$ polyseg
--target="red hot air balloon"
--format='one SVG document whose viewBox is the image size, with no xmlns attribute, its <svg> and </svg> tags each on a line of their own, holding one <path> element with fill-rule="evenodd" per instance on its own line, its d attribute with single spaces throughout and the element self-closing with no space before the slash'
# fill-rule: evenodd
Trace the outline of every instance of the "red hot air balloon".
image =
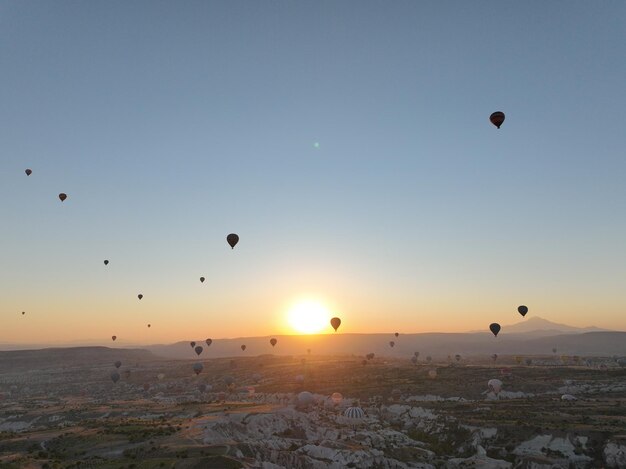
<svg viewBox="0 0 626 469">
<path fill-rule="evenodd" d="M 116 337 L 118 336 L 114 335 L 111 337 L 113 342 L 114 341 L 118 338 Z"/>
<path fill-rule="evenodd" d="M 489 328 L 493 334 L 496 338 L 501 329 L 501 326 L 497 323 L 494 323 L 490 324 Z"/>
<path fill-rule="evenodd" d="M 66 200 L 67 199 L 67 195 L 64 193 L 60 193 L 58 196 L 59 198 L 62 202 Z"/>
<path fill-rule="evenodd" d="M 246 345 L 241 345 L 241 350 L 244 351 L 246 350 Z"/>
<path fill-rule="evenodd" d="M 276 345 L 277 341 L 277 339 L 275 338 L 271 338 L 270 341 L 271 346 L 274 347 Z"/>
<path fill-rule="evenodd" d="M 27 176 L 30 176 L 32 174 L 32 170 L 30 169 L 26 169 L 25 172 Z"/>
<path fill-rule="evenodd" d="M 234 249 L 235 245 L 239 242 L 239 237 L 237 234 L 233 233 L 232 233 L 227 236 L 227 241 L 228 243 L 231 247 L 231 249 Z"/>
<path fill-rule="evenodd" d="M 524 317 L 528 312 L 528 307 L 524 305 L 522 305 L 518 307 L 518 312 Z"/>
<path fill-rule="evenodd" d="M 490 119 L 491 123 L 499 129 L 505 119 L 505 115 L 502 111 L 498 111 L 496 112 L 495 112 L 490 115 Z"/>
<path fill-rule="evenodd" d="M 331 326 L 334 328 L 335 332 L 337 331 L 341 324 L 341 319 L 337 317 L 333 317 L 330 321 Z"/>
</svg>

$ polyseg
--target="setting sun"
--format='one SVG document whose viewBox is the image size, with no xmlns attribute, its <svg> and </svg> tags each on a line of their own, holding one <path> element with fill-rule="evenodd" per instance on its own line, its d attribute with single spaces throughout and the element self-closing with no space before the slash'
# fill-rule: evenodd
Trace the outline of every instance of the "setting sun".
<svg viewBox="0 0 626 469">
<path fill-rule="evenodd" d="M 288 312 L 288 320 L 291 328 L 300 333 L 307 334 L 313 334 L 322 331 L 325 327 L 329 325 L 330 312 L 326 307 L 317 301 L 308 300 L 296 303 Z"/>
</svg>

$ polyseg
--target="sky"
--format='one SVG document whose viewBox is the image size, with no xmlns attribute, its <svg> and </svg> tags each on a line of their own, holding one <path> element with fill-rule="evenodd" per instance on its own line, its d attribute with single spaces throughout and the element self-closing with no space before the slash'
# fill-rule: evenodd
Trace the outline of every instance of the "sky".
<svg viewBox="0 0 626 469">
<path fill-rule="evenodd" d="M 220 338 L 295 333 L 285 318 L 297 300 L 315 300 L 342 319 L 341 333 L 465 331 L 518 322 L 517 305 L 529 305 L 529 315 L 574 325 L 626 330 L 626 135 L 623 118 L 626 105 L 626 2 L 520 2 L 308 1 L 106 1 L 0 1 L 0 343 L 107 341 L 114 334 L 127 343 L 157 343 L 205 337 Z M 488 120 L 494 110 L 507 113 L 499 131 Z M 240 243 L 232 251 L 224 239 L 231 231 L 240 235 Z M 69 195 L 63 204 L 56 196 L 62 191 Z"/>
</svg>

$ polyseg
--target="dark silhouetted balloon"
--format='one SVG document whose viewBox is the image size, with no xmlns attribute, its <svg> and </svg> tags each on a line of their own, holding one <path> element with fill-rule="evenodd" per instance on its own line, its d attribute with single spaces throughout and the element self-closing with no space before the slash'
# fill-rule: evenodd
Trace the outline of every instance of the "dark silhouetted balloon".
<svg viewBox="0 0 626 469">
<path fill-rule="evenodd" d="M 26 169 L 25 172 L 27 176 L 30 176 L 32 174 L 32 170 L 30 169 Z"/>
<path fill-rule="evenodd" d="M 501 326 L 497 323 L 494 323 L 490 324 L 489 328 L 494 335 L 496 338 L 501 329 Z"/>
<path fill-rule="evenodd" d="M 22 315 L 25 315 L 25 311 L 22 311 Z"/>
<path fill-rule="evenodd" d="M 396 338 L 399 337 L 399 333 L 397 332 L 394 334 Z"/>
<path fill-rule="evenodd" d="M 457 354 L 456 353 L 455 358 L 457 362 L 461 360 L 461 355 L 459 354 Z"/>
<path fill-rule="evenodd" d="M 375 356 L 375 354 L 373 353 L 368 353 L 366 356 L 366 357 L 368 360 L 372 360 Z"/>
<path fill-rule="evenodd" d="M 330 321 L 331 326 L 334 328 L 335 332 L 337 331 L 341 324 L 341 319 L 337 317 L 333 317 Z"/>
<path fill-rule="evenodd" d="M 115 362 L 114 365 L 118 370 L 120 368 L 122 364 L 121 361 L 119 361 L 119 360 Z"/>
<path fill-rule="evenodd" d="M 204 283 L 205 279 L 205 277 L 200 277 L 200 282 L 203 283 Z"/>
<path fill-rule="evenodd" d="M 58 196 L 59 198 L 62 202 L 66 200 L 67 196 L 65 193 L 60 193 Z"/>
<path fill-rule="evenodd" d="M 522 305 L 518 307 L 518 312 L 523 316 L 525 316 L 528 312 L 528 307 L 523 305 Z"/>
<path fill-rule="evenodd" d="M 191 341 L 190 343 L 190 347 L 193 348 L 196 346 L 196 342 L 195 341 Z"/>
<path fill-rule="evenodd" d="M 241 350 L 244 351 L 246 350 L 246 345 L 241 345 Z"/>
<path fill-rule="evenodd" d="M 235 245 L 239 242 L 239 236 L 236 234 L 232 233 L 227 236 L 227 241 L 228 243 L 231 247 L 231 249 L 234 249 Z"/>
<path fill-rule="evenodd" d="M 393 347 L 395 346 L 395 342 L 394 341 L 390 341 L 389 343 L 390 347 L 394 348 Z"/>
<path fill-rule="evenodd" d="M 203 349 L 203 347 L 201 346 L 196 346 L 194 349 L 196 353 L 198 356 L 202 353 Z"/>
<path fill-rule="evenodd" d="M 105 266 L 109 264 L 109 260 L 104 260 L 104 264 Z"/>
<path fill-rule="evenodd" d="M 119 381 L 120 377 L 119 373 L 116 371 L 115 371 L 111 373 L 110 377 L 114 383 L 117 383 Z"/>
<path fill-rule="evenodd" d="M 193 370 L 196 375 L 199 375 L 201 371 L 202 373 L 203 367 L 202 363 L 195 363 L 193 366 Z"/>
<path fill-rule="evenodd" d="M 138 296 L 137 296 L 140 301 L 143 297 L 143 294 L 138 294 Z"/>
<path fill-rule="evenodd" d="M 273 348 L 276 345 L 277 341 L 277 339 L 275 338 L 271 338 L 270 340 L 270 344 L 272 345 Z"/>
<path fill-rule="evenodd" d="M 148 324 L 147 327 L 150 328 L 151 326 L 151 324 Z"/>
<path fill-rule="evenodd" d="M 209 346 L 212 344 L 212 339 L 209 338 L 205 341 L 208 347 Z"/>
<path fill-rule="evenodd" d="M 114 342 L 117 338 L 117 337 L 118 336 L 114 335 L 111 337 Z"/>
<path fill-rule="evenodd" d="M 502 111 L 499 111 L 495 112 L 490 115 L 490 119 L 491 123 L 497 127 L 499 129 L 505 119 L 505 115 Z"/>
</svg>

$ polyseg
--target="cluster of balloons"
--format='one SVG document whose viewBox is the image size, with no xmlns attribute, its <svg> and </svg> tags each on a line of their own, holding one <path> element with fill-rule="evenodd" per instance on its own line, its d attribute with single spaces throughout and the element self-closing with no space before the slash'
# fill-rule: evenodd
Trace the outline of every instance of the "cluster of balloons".
<svg viewBox="0 0 626 469">
<path fill-rule="evenodd" d="M 489 326 L 490 331 L 492 332 L 495 337 L 497 337 L 498 333 L 500 332 L 501 328 L 500 324 L 496 323 L 491 323 Z M 528 312 L 528 307 L 524 305 L 520 305 L 517 309 L 520 315 L 521 314 L 523 318 Z"/>
</svg>

